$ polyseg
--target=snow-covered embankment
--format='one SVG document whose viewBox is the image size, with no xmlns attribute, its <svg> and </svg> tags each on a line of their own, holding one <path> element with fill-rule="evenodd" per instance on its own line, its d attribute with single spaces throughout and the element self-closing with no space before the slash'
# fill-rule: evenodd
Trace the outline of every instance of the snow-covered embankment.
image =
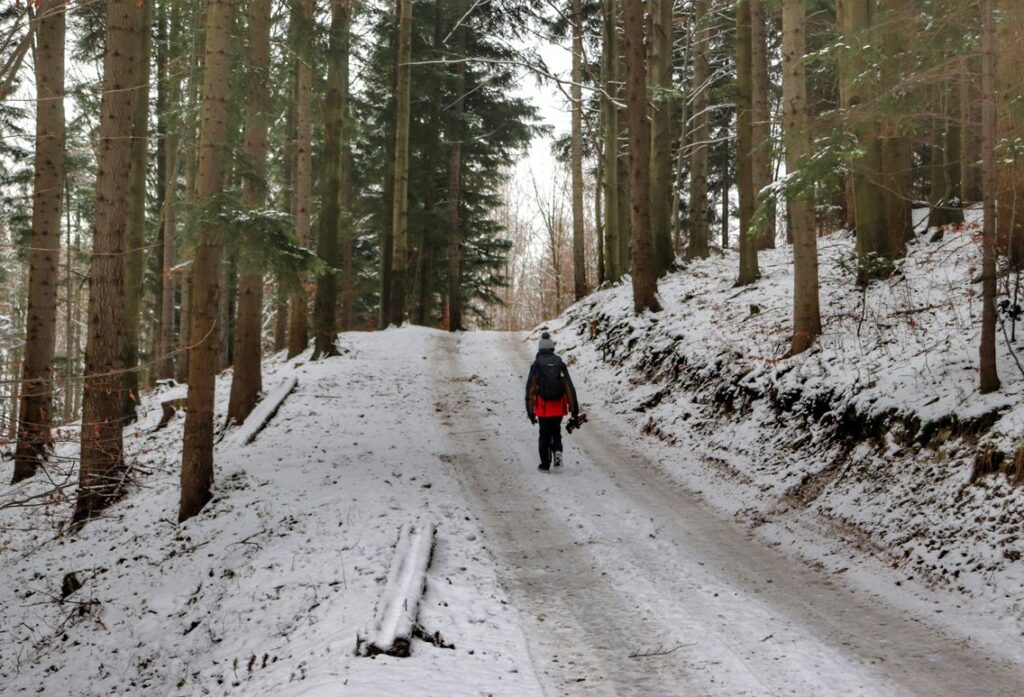
<svg viewBox="0 0 1024 697">
<path fill-rule="evenodd" d="M 788 248 L 762 254 L 762 280 L 746 288 L 734 288 L 735 255 L 693 263 L 659 283 L 665 312 L 634 317 L 629 282 L 592 294 L 549 326 L 557 331 L 561 350 L 575 362 L 584 395 L 604 394 L 612 409 L 662 445 L 662 459 L 676 475 L 771 540 L 791 539 L 793 530 L 827 531 L 875 554 L 898 570 L 900 580 L 941 587 L 982 600 L 1007 621 L 1019 621 L 1018 593 L 1024 582 L 1024 488 L 1018 485 L 1012 456 L 1024 435 L 1024 378 L 1003 336 L 999 337 L 999 367 L 1004 389 L 986 397 L 977 391 L 977 350 L 980 311 L 976 230 L 970 225 L 934 241 L 922 234 L 895 277 L 860 292 L 853 281 L 853 240 L 841 233 L 820 239 L 824 335 L 813 351 L 787 359 L 793 277 Z M 975 470 L 979 454 L 990 450 L 1011 454 L 1000 471 L 983 477 Z"/>
</svg>

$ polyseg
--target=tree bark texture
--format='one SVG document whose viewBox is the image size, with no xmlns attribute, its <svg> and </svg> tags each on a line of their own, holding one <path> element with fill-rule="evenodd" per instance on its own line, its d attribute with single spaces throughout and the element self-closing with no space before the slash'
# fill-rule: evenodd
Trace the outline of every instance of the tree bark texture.
<svg viewBox="0 0 1024 697">
<path fill-rule="evenodd" d="M 318 255 L 327 268 L 317 281 L 317 293 L 314 306 L 314 359 L 337 355 L 336 339 L 337 329 L 336 314 L 338 298 L 338 276 L 340 269 L 340 233 L 342 222 L 341 195 L 343 168 L 343 134 L 345 97 L 342 91 L 344 87 L 343 73 L 348 59 L 348 0 L 331 0 L 332 19 L 328 60 L 327 93 L 324 109 L 325 132 L 321 197 L 321 210 L 318 235 Z"/>
<path fill-rule="evenodd" d="M 139 17 L 144 11 L 135 0 L 108 0 L 106 16 L 106 44 L 97 159 L 95 230 L 90 268 L 89 327 L 86 349 L 81 436 L 80 485 L 73 520 L 79 524 L 94 516 L 121 495 L 125 473 L 123 450 L 125 311 L 124 282 L 124 255 L 128 224 L 132 126 L 134 94 L 141 86 L 145 69 L 140 57 Z"/>
<path fill-rule="evenodd" d="M 573 236 L 574 295 L 576 300 L 582 299 L 587 293 L 584 216 L 583 145 L 582 123 L 583 31 L 582 0 L 572 0 L 572 84 L 570 89 L 571 107 L 571 157 Z"/>
<path fill-rule="evenodd" d="M 625 27 L 627 75 L 626 87 L 630 156 L 629 166 L 632 276 L 634 310 L 638 315 L 646 310 L 657 311 L 661 309 L 657 296 L 657 275 L 650 224 L 650 133 L 648 115 L 646 53 L 644 43 L 644 21 L 642 0 L 626 0 Z"/>
<path fill-rule="evenodd" d="M 449 180 L 448 184 L 449 234 L 447 250 L 448 274 L 447 311 L 449 331 L 459 331 L 463 329 L 463 309 L 461 243 L 462 238 L 461 219 L 463 144 L 465 133 L 464 115 L 466 84 L 466 63 L 460 62 L 453 67 L 456 76 L 455 87 L 456 98 L 452 108 L 455 121 L 457 125 L 450 148 Z M 467 43 L 466 28 L 463 24 L 457 31 L 457 50 L 461 56 L 465 54 Z"/>
<path fill-rule="evenodd" d="M 312 123 L 311 119 L 312 101 L 312 31 L 313 19 L 312 0 L 293 0 L 293 10 L 298 18 L 296 37 L 297 45 L 296 130 L 295 219 L 295 233 L 299 244 L 307 248 L 311 246 L 310 202 L 312 183 Z M 308 344 L 308 294 L 303 288 L 291 295 L 289 311 L 288 358 L 294 357 L 305 350 Z"/>
<path fill-rule="evenodd" d="M 398 40 L 394 169 L 393 173 L 394 181 L 392 221 L 393 239 L 391 303 L 389 324 L 400 327 L 406 318 L 406 301 L 408 266 L 408 207 L 411 70 L 412 20 L 412 0 L 399 0 L 399 31 Z"/>
<path fill-rule="evenodd" d="M 145 217 L 147 186 L 149 115 L 149 93 L 152 17 L 152 0 L 140 2 L 139 25 L 136 36 L 141 70 L 139 87 L 133 93 L 130 181 L 129 219 L 126 242 L 124 283 L 125 301 L 125 374 L 124 409 L 127 423 L 134 421 L 139 397 L 139 351 L 145 251 Z"/>
<path fill-rule="evenodd" d="M 651 32 L 650 41 L 650 82 L 654 89 L 653 95 L 649 94 L 650 102 L 651 140 L 650 204 L 651 232 L 654 243 L 655 269 L 659 276 L 666 272 L 674 261 L 675 253 L 672 241 L 672 222 L 671 217 L 673 190 L 672 155 L 672 110 L 675 100 L 671 98 L 673 57 L 673 0 L 649 0 Z"/>
<path fill-rule="evenodd" d="M 739 245 L 740 264 L 737 285 L 747 285 L 756 281 L 759 276 L 757 253 L 758 233 L 752 226 L 756 205 L 756 195 L 754 190 L 752 84 L 752 38 L 749 0 L 738 0 L 735 7 L 737 28 L 736 37 L 737 84 L 737 148 L 736 167 L 740 220 Z"/>
<path fill-rule="evenodd" d="M 164 136 L 166 159 L 163 210 L 162 270 L 161 277 L 162 291 L 160 312 L 161 316 L 156 372 L 158 379 L 169 379 L 174 377 L 175 295 L 176 286 L 173 270 L 176 262 L 177 242 L 177 189 L 181 122 L 175 118 L 167 117 L 167 131 Z M 181 78 L 179 72 L 182 68 L 176 46 L 181 28 L 180 13 L 172 7 L 169 22 L 167 59 L 164 65 L 162 78 L 167 94 L 168 104 L 179 104 L 181 99 Z"/>
<path fill-rule="evenodd" d="M 602 156 L 603 160 L 605 219 L 605 275 L 608 281 L 617 282 L 622 276 L 622 266 L 619 253 L 619 194 L 618 135 L 619 131 L 618 108 L 614 101 L 616 89 L 614 84 L 618 61 L 616 31 L 616 0 L 602 0 L 602 50 L 601 67 L 603 91 L 601 97 L 603 124 Z"/>
<path fill-rule="evenodd" d="M 996 140 L 997 136 L 996 55 L 995 0 L 981 0 L 983 31 L 982 67 L 983 115 L 983 200 L 984 218 L 982 236 L 982 327 L 979 350 L 980 390 L 983 394 L 993 392 L 1000 388 L 1000 380 L 998 376 L 996 350 L 996 302 L 997 280 L 996 276 L 997 190 Z"/>
<path fill-rule="evenodd" d="M 709 0 L 695 0 L 693 67 L 693 134 L 690 153 L 690 211 L 689 236 L 686 252 L 686 259 L 705 258 L 709 257 L 709 245 L 710 237 L 708 207 L 708 142 L 710 134 L 709 117 L 709 65 L 708 56 L 711 37 L 710 29 Z"/>
<path fill-rule="evenodd" d="M 962 119 L 967 127 L 961 129 L 962 142 L 961 147 L 961 192 L 965 203 L 981 201 L 982 197 L 980 186 L 980 168 L 978 164 L 981 160 L 979 129 L 973 126 L 981 121 L 979 91 L 973 81 L 973 75 L 980 73 L 976 66 L 976 57 L 963 56 L 960 60 L 959 87 Z"/>
<path fill-rule="evenodd" d="M 773 147 L 771 129 L 767 44 L 767 18 L 764 0 L 749 0 L 751 19 L 751 87 L 752 172 L 755 206 L 759 208 L 767 203 L 762 191 L 773 182 Z M 776 226 L 774 205 L 768 202 L 771 212 L 757 230 L 757 249 L 769 249 L 775 247 Z"/>
<path fill-rule="evenodd" d="M 192 345 L 189 369 L 188 392 L 181 474 L 181 493 L 179 521 L 184 521 L 200 512 L 211 497 L 210 490 L 213 482 L 214 392 L 219 342 L 219 299 L 220 243 L 218 231 L 209 218 L 197 230 L 192 276 Z M 211 207 L 224 187 L 224 154 L 228 138 L 228 109 L 233 10 L 232 0 L 206 0 L 204 69 L 196 198 L 200 209 Z"/>
<path fill-rule="evenodd" d="M 415 292 L 416 299 L 413 322 L 421 326 L 431 326 L 434 314 L 434 253 L 435 237 L 433 224 L 421 225 L 421 236 L 417 259 L 416 284 Z M 434 8 L 433 33 L 431 49 L 435 56 L 443 56 L 447 52 L 444 43 L 446 28 L 446 7 L 436 3 Z M 425 171 L 434 172 L 442 156 L 441 129 L 434 129 L 429 135 L 425 148 Z M 437 200 L 439 191 L 432 181 L 425 188 L 423 194 L 423 214 L 430 221 L 437 215 Z M 433 90 L 429 102 L 429 119 L 439 123 L 444 115 L 441 90 Z"/>
<path fill-rule="evenodd" d="M 851 188 L 857 239 L 858 263 L 858 282 L 862 285 L 875 278 L 887 276 L 892 271 L 891 262 L 890 238 L 886 229 L 885 200 L 882 188 L 882 146 L 879 138 L 880 122 L 869 107 L 872 97 L 868 81 L 857 79 L 869 68 L 867 56 L 861 50 L 845 50 L 840 57 L 840 77 L 843 106 L 846 111 L 849 127 L 856 137 L 860 153 L 852 162 Z M 841 33 L 847 46 L 856 47 L 871 41 L 872 22 L 874 14 L 874 0 L 839 0 L 837 8 Z"/>
<path fill-rule="evenodd" d="M 932 160 L 929 169 L 931 189 L 930 194 L 931 209 L 928 221 L 930 228 L 964 223 L 960 188 L 962 179 L 961 170 L 961 134 L 959 89 L 954 90 L 952 82 L 944 81 L 934 88 L 935 107 L 934 112 L 937 116 L 933 125 Z"/>
<path fill-rule="evenodd" d="M 257 403 L 262 389 L 262 347 L 263 261 L 255 250 L 258 244 L 255 231 L 245 231 L 239 253 L 240 272 L 234 343 L 234 366 L 228 410 L 228 420 L 241 425 Z M 247 89 L 248 93 L 245 116 L 245 153 L 250 169 L 243 181 L 243 204 L 247 210 L 260 210 L 266 203 L 266 163 L 268 122 L 265 114 L 269 95 L 271 0 L 251 0 L 249 8 L 249 44 Z"/>
<path fill-rule="evenodd" d="M 806 0 L 783 0 L 783 88 L 784 132 L 787 172 L 796 173 L 813 150 L 807 95 L 806 69 L 804 62 L 806 51 Z M 818 267 L 813 191 L 793 192 L 787 196 L 788 217 L 793 239 L 794 258 L 793 331 L 790 349 L 792 355 L 798 354 L 810 347 L 821 332 Z"/>
<path fill-rule="evenodd" d="M 25 347 L 13 483 L 33 476 L 53 446 L 51 428 L 55 374 L 53 365 L 56 343 L 56 288 L 58 280 L 64 177 L 65 116 L 64 112 L 65 8 L 63 0 L 44 0 L 39 7 L 36 34 L 36 82 L 37 100 L 31 248 L 29 252 L 29 287 L 25 333 Z"/>
<path fill-rule="evenodd" d="M 883 123 L 882 140 L 883 190 L 885 209 L 885 223 L 892 255 L 897 258 L 905 256 L 907 242 L 913 239 L 913 226 L 912 215 L 914 158 L 913 142 L 899 118 L 911 107 L 904 96 L 896 100 L 897 114 L 886 114 Z M 912 70 L 906 44 L 906 31 L 915 24 L 914 0 L 881 0 L 885 11 L 881 18 L 883 23 L 882 34 L 883 59 L 881 72 L 883 84 L 890 87 L 898 84 Z"/>
<path fill-rule="evenodd" d="M 353 128 L 350 104 L 351 75 L 350 73 L 352 0 L 344 0 L 344 47 L 342 53 L 340 84 L 341 109 L 342 119 L 340 128 L 341 150 L 341 223 L 341 242 L 340 246 L 341 268 L 341 279 L 340 324 L 343 331 L 353 330 L 354 305 L 356 296 L 355 289 L 354 264 L 354 235 L 353 212 L 355 201 L 352 146 Z"/>
<path fill-rule="evenodd" d="M 997 136 L 1000 143 L 1017 144 L 1015 148 L 1000 148 L 997 152 L 996 191 L 997 204 L 997 239 L 1000 247 L 1008 252 L 1012 267 L 1016 269 L 1024 268 L 1024 155 L 1019 144 L 1024 141 L 1024 101 L 1021 97 L 1024 92 L 1024 61 L 1021 56 L 1024 49 L 1024 4 L 1018 0 L 1000 0 L 995 51 L 997 64 L 995 77 L 997 94 Z"/>
</svg>

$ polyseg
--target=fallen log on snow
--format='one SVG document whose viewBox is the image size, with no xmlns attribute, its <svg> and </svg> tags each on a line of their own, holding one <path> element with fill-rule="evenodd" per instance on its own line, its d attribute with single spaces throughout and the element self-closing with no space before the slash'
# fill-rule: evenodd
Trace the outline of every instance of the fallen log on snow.
<svg viewBox="0 0 1024 697">
<path fill-rule="evenodd" d="M 434 545 L 435 523 L 429 522 L 416 525 L 406 524 L 401 529 L 384 590 L 371 623 L 357 638 L 357 655 L 370 656 L 381 654 L 402 657 L 409 656 L 411 641 L 416 630 L 419 602 L 425 590 L 426 575 Z"/>
<path fill-rule="evenodd" d="M 187 398 L 180 398 L 161 402 L 162 414 L 161 420 L 154 430 L 159 431 L 166 427 L 171 420 L 176 416 L 177 410 L 186 408 L 187 402 Z"/>
<path fill-rule="evenodd" d="M 253 410 L 237 430 L 225 439 L 225 445 L 245 446 L 252 442 L 258 434 L 274 416 L 281 405 L 298 384 L 298 379 L 295 375 L 281 381 Z"/>
</svg>

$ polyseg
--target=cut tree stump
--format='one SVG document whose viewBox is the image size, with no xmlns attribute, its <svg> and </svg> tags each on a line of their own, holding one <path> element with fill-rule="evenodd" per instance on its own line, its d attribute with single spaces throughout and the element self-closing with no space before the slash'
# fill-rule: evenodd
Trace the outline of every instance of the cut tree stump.
<svg viewBox="0 0 1024 697">
<path fill-rule="evenodd" d="M 295 375 L 281 381 L 264 399 L 259 402 L 240 427 L 225 440 L 224 445 L 244 446 L 251 443 L 277 412 L 281 405 L 298 384 L 298 379 Z"/>
<path fill-rule="evenodd" d="M 416 630 L 419 602 L 425 590 L 426 574 L 432 554 L 436 527 L 433 522 L 406 525 L 401 528 L 384 590 L 377 607 L 373 621 L 357 638 L 356 654 L 363 656 L 383 654 L 400 657 L 409 657 L 411 641 Z"/>
</svg>

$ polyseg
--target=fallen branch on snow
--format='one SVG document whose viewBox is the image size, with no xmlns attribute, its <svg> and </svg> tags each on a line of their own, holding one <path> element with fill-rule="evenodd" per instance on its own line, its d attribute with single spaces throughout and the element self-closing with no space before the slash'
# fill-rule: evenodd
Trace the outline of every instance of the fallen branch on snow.
<svg viewBox="0 0 1024 697">
<path fill-rule="evenodd" d="M 655 649 L 648 651 L 639 651 L 629 654 L 627 658 L 644 658 L 669 655 L 682 648 L 696 645 L 696 643 L 691 643 L 689 644 L 679 644 L 670 649 L 665 649 L 660 645 Z"/>
</svg>

